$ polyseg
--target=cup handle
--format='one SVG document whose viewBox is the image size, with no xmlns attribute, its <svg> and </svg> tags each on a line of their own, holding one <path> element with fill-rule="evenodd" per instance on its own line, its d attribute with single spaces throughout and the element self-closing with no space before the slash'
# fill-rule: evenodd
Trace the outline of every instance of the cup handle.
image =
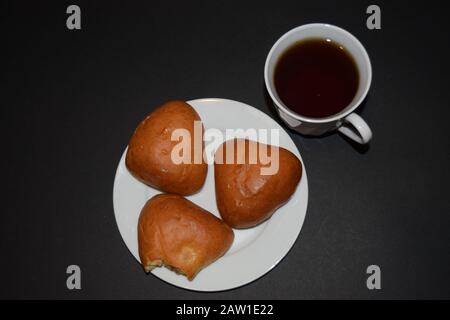
<svg viewBox="0 0 450 320">
<path fill-rule="evenodd" d="M 343 119 L 344 123 L 348 123 L 353 126 L 354 130 L 346 126 L 342 126 L 337 130 L 351 139 L 361 144 L 366 144 L 371 140 L 372 136 L 372 132 L 370 128 L 364 120 L 358 115 L 353 112 Z"/>
</svg>

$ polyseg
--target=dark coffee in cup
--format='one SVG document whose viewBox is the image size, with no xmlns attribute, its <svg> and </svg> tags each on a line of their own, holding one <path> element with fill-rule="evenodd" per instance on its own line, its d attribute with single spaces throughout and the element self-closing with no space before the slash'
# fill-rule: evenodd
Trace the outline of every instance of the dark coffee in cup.
<svg viewBox="0 0 450 320">
<path fill-rule="evenodd" d="M 274 72 L 274 84 L 276 92 L 285 106 L 296 114 L 312 118 L 324 118 L 338 113 L 350 105 L 357 92 L 359 84 L 359 71 L 354 59 L 344 46 L 330 39 L 322 38 L 308 38 L 295 43 L 286 49 L 280 56 L 276 64 Z"/>
</svg>

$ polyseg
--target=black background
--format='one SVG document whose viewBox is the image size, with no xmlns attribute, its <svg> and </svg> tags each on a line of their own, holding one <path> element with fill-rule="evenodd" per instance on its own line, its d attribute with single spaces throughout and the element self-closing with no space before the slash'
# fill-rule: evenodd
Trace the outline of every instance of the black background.
<svg viewBox="0 0 450 320">
<path fill-rule="evenodd" d="M 2 200 L 0 220 L 0 298 L 174 298 L 278 299 L 319 298 L 450 298 L 450 215 L 449 184 L 449 58 L 447 10 L 438 2 L 423 3 L 376 1 L 382 12 L 382 30 L 366 29 L 366 9 L 370 1 L 280 1 L 268 2 L 218 1 L 124 1 L 120 4 L 96 1 L 75 1 L 82 9 L 82 30 L 72 32 L 66 28 L 66 7 L 73 2 L 33 2 L 3 1 L 0 7 L 2 55 L 1 135 L 3 143 L 2 170 Z M 374 136 L 369 148 L 361 148 L 335 134 L 320 138 L 308 138 L 289 132 L 300 150 L 307 169 L 310 195 L 306 219 L 300 235 L 292 250 L 278 266 L 264 277 L 242 288 L 219 293 L 197 293 L 177 288 L 143 272 L 122 241 L 115 222 L 112 204 L 112 189 L 116 166 L 132 132 L 141 118 L 156 106 L 167 100 L 221 97 L 245 102 L 273 116 L 264 91 L 263 68 L 266 55 L 276 39 L 291 28 L 310 22 L 327 22 L 347 29 L 362 41 L 372 59 L 373 79 L 371 91 L 363 107 L 357 109 L 371 126 Z M 82 268 L 82 291 L 66 289 L 66 267 L 75 263 Z M 382 274 L 382 290 L 369 291 L 366 287 L 366 267 L 372 264 L 380 265 Z"/>
</svg>

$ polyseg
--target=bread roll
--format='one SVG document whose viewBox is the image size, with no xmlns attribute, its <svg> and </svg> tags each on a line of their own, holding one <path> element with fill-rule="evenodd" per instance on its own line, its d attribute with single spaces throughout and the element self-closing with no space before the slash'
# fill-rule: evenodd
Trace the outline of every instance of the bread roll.
<svg viewBox="0 0 450 320">
<path fill-rule="evenodd" d="M 215 157 L 215 187 L 217 204 L 222 218 L 228 225 L 234 228 L 246 228 L 254 226 L 269 218 L 282 205 L 287 202 L 296 189 L 302 174 L 302 165 L 298 158 L 291 152 L 283 148 L 273 147 L 275 151 L 278 150 L 278 170 L 273 174 L 263 175 L 261 169 L 271 166 L 261 161 L 259 155 L 254 163 L 250 162 L 249 151 L 253 148 L 258 151 L 263 146 L 267 146 L 267 150 L 271 151 L 270 147 L 253 141 L 238 139 L 227 141 L 218 148 Z M 245 156 L 240 158 L 240 165 L 238 161 L 238 144 L 239 140 L 245 147 Z M 234 152 L 234 158 L 231 164 L 226 164 L 227 154 L 230 150 Z M 277 154 L 269 152 L 269 156 Z M 270 165 L 276 166 L 275 162 Z M 276 161 L 275 157 L 271 160 Z"/>
<path fill-rule="evenodd" d="M 179 195 L 161 194 L 153 197 L 146 203 L 141 212 L 138 227 L 139 254 L 141 262 L 146 272 L 150 272 L 154 267 L 166 266 L 192 280 L 199 271 L 223 255 L 230 247 L 234 238 L 234 234 L 231 228 L 214 215 Z"/>
<path fill-rule="evenodd" d="M 164 192 L 185 195 L 193 194 L 200 190 L 205 181 L 207 173 L 207 165 L 202 157 L 204 145 L 203 138 L 203 127 L 201 126 L 199 141 L 194 139 L 194 121 L 201 121 L 196 111 L 188 104 L 182 101 L 169 101 L 150 113 L 139 125 L 135 131 L 129 143 L 126 158 L 126 165 L 129 171 L 138 179 L 148 185 Z M 190 134 L 190 139 L 191 163 L 177 163 L 172 160 L 172 150 L 181 141 L 172 141 L 172 132 L 176 129 L 186 129 Z M 195 159 L 200 159 L 199 163 L 194 163 Z M 196 140 L 201 142 L 195 144 Z"/>
</svg>

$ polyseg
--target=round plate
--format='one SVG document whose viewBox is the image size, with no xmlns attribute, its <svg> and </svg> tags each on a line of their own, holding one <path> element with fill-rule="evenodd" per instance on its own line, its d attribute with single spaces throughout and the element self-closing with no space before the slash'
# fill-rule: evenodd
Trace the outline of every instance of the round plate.
<svg viewBox="0 0 450 320">
<path fill-rule="evenodd" d="M 256 227 L 244 230 L 234 230 L 235 238 L 231 248 L 226 254 L 204 269 L 200 271 L 192 281 L 165 268 L 156 268 L 151 272 L 159 278 L 173 285 L 191 290 L 204 291 L 219 291 L 239 287 L 259 278 L 276 266 L 287 253 L 297 239 L 305 217 L 308 199 L 308 188 L 306 170 L 302 159 L 293 141 L 280 125 L 264 113 L 246 104 L 232 100 L 220 99 L 197 99 L 188 102 L 199 114 L 203 122 L 205 130 L 216 128 L 223 132 L 227 129 L 279 129 L 279 145 L 291 151 L 302 161 L 303 171 L 300 183 L 290 201 L 277 210 L 271 218 Z M 137 234 L 137 225 L 140 212 L 146 201 L 153 196 L 162 192 L 143 184 L 134 178 L 128 171 L 125 165 L 126 149 L 119 163 L 114 181 L 113 200 L 116 221 L 123 240 L 135 258 L 139 261 Z M 214 167 L 211 163 L 208 168 L 207 178 L 205 184 L 200 192 L 187 198 L 220 218 L 216 203 L 214 181 Z M 268 143 L 274 144 L 269 138 Z"/>
</svg>

